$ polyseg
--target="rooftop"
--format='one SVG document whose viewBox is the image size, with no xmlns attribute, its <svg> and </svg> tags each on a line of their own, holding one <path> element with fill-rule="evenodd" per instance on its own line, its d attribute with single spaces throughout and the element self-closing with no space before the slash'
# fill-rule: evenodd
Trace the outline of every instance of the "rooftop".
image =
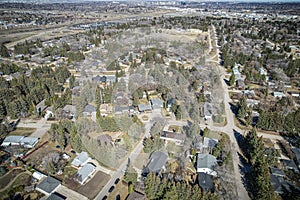
<svg viewBox="0 0 300 200">
<path fill-rule="evenodd" d="M 198 183 L 199 185 L 204 191 L 209 192 L 209 191 L 212 192 L 214 191 L 214 183 L 213 176 L 206 173 L 201 172 L 199 173 L 198 174 Z"/>
<path fill-rule="evenodd" d="M 89 157 L 87 153 L 88 152 L 82 152 L 77 156 L 75 157 L 71 164 L 77 167 L 81 165 L 87 161 Z"/>
<path fill-rule="evenodd" d="M 84 183 L 87 178 L 95 171 L 96 167 L 95 165 L 91 163 L 88 163 L 86 164 L 79 170 L 78 171 L 76 175 L 77 175 L 77 179 L 81 184 Z"/>
<path fill-rule="evenodd" d="M 166 163 L 168 159 L 168 155 L 167 154 L 160 151 L 157 151 L 152 153 L 149 160 L 150 160 L 147 166 L 147 168 L 150 172 L 159 173 L 163 167 Z"/>
<path fill-rule="evenodd" d="M 215 156 L 208 154 L 197 154 L 197 168 L 207 168 L 211 169 L 216 165 L 217 161 Z"/>
<path fill-rule="evenodd" d="M 54 192 L 54 191 L 61 183 L 60 181 L 52 177 L 48 176 L 42 181 L 42 182 L 37 185 L 37 188 L 49 194 L 53 192 Z"/>
</svg>

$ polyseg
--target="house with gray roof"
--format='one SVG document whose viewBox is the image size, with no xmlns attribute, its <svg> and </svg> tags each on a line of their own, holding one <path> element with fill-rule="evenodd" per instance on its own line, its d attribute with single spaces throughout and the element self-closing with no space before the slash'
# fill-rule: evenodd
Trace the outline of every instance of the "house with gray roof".
<svg viewBox="0 0 300 200">
<path fill-rule="evenodd" d="M 205 120 L 210 119 L 212 119 L 213 113 L 213 108 L 211 103 L 205 102 L 203 106 L 203 115 Z"/>
<path fill-rule="evenodd" d="M 218 143 L 218 140 L 213 138 L 204 137 L 203 142 L 203 150 L 208 150 L 206 151 L 211 152 Z"/>
<path fill-rule="evenodd" d="M 6 147 L 9 146 L 20 145 L 26 148 L 32 148 L 38 143 L 39 139 L 40 138 L 33 137 L 15 136 L 14 135 L 6 137 L 1 145 L 2 146 Z"/>
<path fill-rule="evenodd" d="M 5 146 L 16 145 L 20 145 L 21 140 L 25 137 L 23 136 L 7 136 L 2 143 L 1 146 Z"/>
<path fill-rule="evenodd" d="M 49 195 L 56 191 L 59 187 L 60 187 L 61 183 L 60 181 L 52 177 L 48 176 L 45 179 L 36 186 L 36 190 L 37 190 L 45 194 L 45 195 Z"/>
<path fill-rule="evenodd" d="M 96 113 L 96 107 L 93 106 L 88 104 L 88 105 L 85 106 L 83 113 L 85 116 L 90 116 L 94 113 Z"/>
<path fill-rule="evenodd" d="M 286 192 L 291 192 L 291 186 L 283 177 L 279 176 L 278 176 L 271 174 L 270 177 L 270 181 L 275 193 L 280 194 L 284 194 Z"/>
<path fill-rule="evenodd" d="M 22 146 L 24 146 L 26 148 L 32 148 L 38 143 L 39 139 L 40 138 L 35 137 L 31 137 L 30 136 L 22 138 L 20 142 Z"/>
<path fill-rule="evenodd" d="M 285 169 L 295 171 L 293 172 L 299 173 L 299 171 L 297 167 L 297 166 L 293 160 L 288 160 L 282 159 L 281 161 L 285 167 Z"/>
<path fill-rule="evenodd" d="M 86 152 L 81 152 L 80 154 L 75 157 L 71 164 L 76 167 L 79 167 L 84 165 L 84 164 L 88 162 L 89 158 L 88 153 Z"/>
<path fill-rule="evenodd" d="M 168 131 L 163 131 L 160 135 L 160 139 L 162 139 L 166 141 L 170 141 L 173 142 L 178 145 L 182 145 L 184 142 L 186 138 L 186 135 L 185 134 L 179 133 Z"/>
<path fill-rule="evenodd" d="M 285 175 L 284 171 L 278 168 L 270 167 L 271 174 L 277 176 L 284 177 Z"/>
<path fill-rule="evenodd" d="M 40 113 L 45 110 L 46 106 L 47 107 L 45 104 L 45 100 L 43 100 L 37 104 L 36 107 L 37 112 Z"/>
<path fill-rule="evenodd" d="M 128 114 L 129 112 L 129 107 L 127 106 L 116 106 L 115 109 L 115 115 L 117 115 Z"/>
<path fill-rule="evenodd" d="M 214 170 L 215 165 L 216 167 L 217 161 L 217 160 L 215 156 L 208 154 L 197 154 L 197 173 L 203 172 L 211 175 L 216 176 L 217 174 Z"/>
<path fill-rule="evenodd" d="M 168 159 L 168 155 L 167 154 L 160 151 L 156 151 L 152 153 L 149 159 L 149 161 L 145 169 L 144 169 L 143 173 L 145 176 L 149 173 L 152 172 L 156 174 L 159 174 L 163 169 L 164 171 L 164 167 Z"/>
<path fill-rule="evenodd" d="M 52 193 L 46 200 L 64 200 L 68 198 L 56 192 Z"/>
<path fill-rule="evenodd" d="M 214 184 L 214 178 L 213 176 L 206 173 L 200 172 L 201 173 L 197 173 L 197 180 L 200 187 L 200 188 L 206 192 L 214 192 L 215 187 Z"/>
<path fill-rule="evenodd" d="M 161 99 L 155 98 L 151 98 L 153 99 L 150 99 L 151 106 L 153 110 L 159 109 L 163 108 L 163 101 Z"/>
<path fill-rule="evenodd" d="M 152 110 L 150 105 L 148 104 L 138 104 L 138 108 L 139 112 L 151 112 L 151 110 Z"/>
<path fill-rule="evenodd" d="M 80 184 L 84 184 L 87 179 L 96 171 L 96 167 L 95 165 L 91 163 L 89 163 L 85 164 L 82 168 L 80 168 L 76 174 L 76 179 Z"/>
</svg>

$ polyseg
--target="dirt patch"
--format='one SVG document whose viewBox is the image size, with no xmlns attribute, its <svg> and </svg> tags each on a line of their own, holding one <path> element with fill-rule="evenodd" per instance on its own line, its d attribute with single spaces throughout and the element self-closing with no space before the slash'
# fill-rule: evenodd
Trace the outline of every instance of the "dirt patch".
<svg viewBox="0 0 300 200">
<path fill-rule="evenodd" d="M 25 170 L 21 169 L 17 168 L 19 169 L 14 169 L 6 174 L 4 176 L 0 177 L 0 188 L 4 188 L 6 186 L 19 174 Z"/>
</svg>

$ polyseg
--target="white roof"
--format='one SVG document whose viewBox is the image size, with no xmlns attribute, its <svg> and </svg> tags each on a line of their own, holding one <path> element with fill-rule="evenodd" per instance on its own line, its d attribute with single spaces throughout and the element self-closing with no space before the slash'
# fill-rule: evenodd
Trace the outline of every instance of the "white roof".
<svg viewBox="0 0 300 200">
<path fill-rule="evenodd" d="M 87 153 L 88 152 L 82 152 L 77 156 L 75 157 L 71 164 L 77 167 L 81 165 L 87 161 L 89 157 Z"/>
<path fill-rule="evenodd" d="M 33 178 L 34 178 L 38 180 L 40 180 L 44 177 L 46 177 L 46 175 L 40 172 L 36 171 L 32 174 Z"/>
<path fill-rule="evenodd" d="M 39 138 L 33 137 L 23 137 L 25 138 L 21 139 L 20 143 L 24 143 L 25 145 L 29 145 L 33 146 L 38 142 Z"/>
<path fill-rule="evenodd" d="M 3 145 L 10 145 L 12 143 L 20 143 L 20 141 L 25 137 L 23 136 L 9 136 L 5 138 L 2 144 Z"/>
</svg>

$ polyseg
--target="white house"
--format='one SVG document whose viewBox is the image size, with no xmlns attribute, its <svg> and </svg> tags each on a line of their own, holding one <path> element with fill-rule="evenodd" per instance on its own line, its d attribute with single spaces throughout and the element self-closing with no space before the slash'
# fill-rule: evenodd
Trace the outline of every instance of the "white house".
<svg viewBox="0 0 300 200">
<path fill-rule="evenodd" d="M 88 162 L 89 158 L 88 153 L 86 152 L 81 152 L 81 153 L 77 155 L 74 159 L 71 164 L 76 167 L 78 167 L 82 166 Z"/>
<path fill-rule="evenodd" d="M 279 98 L 286 97 L 286 95 L 282 92 L 273 92 L 273 95 L 276 99 L 278 97 Z"/>
<path fill-rule="evenodd" d="M 46 175 L 38 171 L 35 171 L 32 175 L 32 177 L 38 180 L 39 182 L 42 178 L 47 177 Z"/>
</svg>

